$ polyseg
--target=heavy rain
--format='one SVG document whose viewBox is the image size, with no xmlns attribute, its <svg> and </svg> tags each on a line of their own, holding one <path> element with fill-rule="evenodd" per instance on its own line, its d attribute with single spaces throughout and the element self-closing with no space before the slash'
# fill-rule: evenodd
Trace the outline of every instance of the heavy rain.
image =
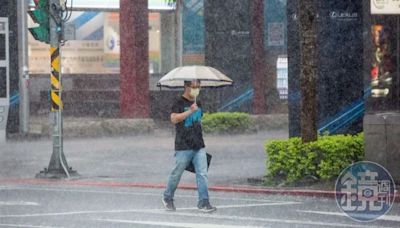
<svg viewBox="0 0 400 228">
<path fill-rule="evenodd" d="M 33 227 L 37 228 L 80 227 L 178 227 L 207 228 L 282 227 L 400 227 L 400 196 L 397 185 L 400 181 L 400 2 L 396 0 L 336 0 L 328 1 L 306 0 L 0 0 L 0 227 Z"/>
</svg>

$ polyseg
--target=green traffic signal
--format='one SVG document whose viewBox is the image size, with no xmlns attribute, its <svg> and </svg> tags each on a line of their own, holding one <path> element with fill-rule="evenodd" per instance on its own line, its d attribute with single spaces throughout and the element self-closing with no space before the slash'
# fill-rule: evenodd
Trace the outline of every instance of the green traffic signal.
<svg viewBox="0 0 400 228">
<path fill-rule="evenodd" d="M 49 21 L 49 17 L 48 12 L 44 9 L 36 9 L 32 11 L 28 11 L 28 13 L 31 17 L 34 22 L 39 24 L 42 25 L 47 25 L 48 27 Z"/>
<path fill-rule="evenodd" d="M 38 7 L 39 5 L 39 8 L 46 8 L 48 6 L 49 2 L 49 0 L 39 0 L 37 4 Z"/>
<path fill-rule="evenodd" d="M 41 0 L 35 3 L 37 7 L 37 8 L 31 11 L 28 11 L 28 13 L 32 19 L 35 23 L 39 24 L 39 27 L 28 28 L 34 38 L 39 41 L 47 43 L 51 42 L 50 41 L 50 36 L 49 19 L 48 4 L 48 0 Z"/>
<path fill-rule="evenodd" d="M 39 27 L 29 28 L 29 30 L 32 35 L 36 40 L 41 41 L 46 43 L 50 43 L 50 38 L 48 26 L 47 28 L 41 26 Z"/>
</svg>

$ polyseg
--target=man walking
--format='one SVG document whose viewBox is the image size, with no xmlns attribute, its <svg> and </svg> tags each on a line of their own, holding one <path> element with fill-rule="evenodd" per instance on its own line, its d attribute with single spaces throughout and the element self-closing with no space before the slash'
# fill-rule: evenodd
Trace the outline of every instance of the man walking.
<svg viewBox="0 0 400 228">
<path fill-rule="evenodd" d="M 200 90 L 200 80 L 184 81 L 184 94 L 174 102 L 170 118 L 172 123 L 176 125 L 175 148 L 175 165 L 169 177 L 166 189 L 163 195 L 162 201 L 166 209 L 170 211 L 175 211 L 176 209 L 174 203 L 174 194 L 179 183 L 181 177 L 186 167 L 192 162 L 195 168 L 197 185 L 199 198 L 198 205 L 198 210 L 205 212 L 212 212 L 216 210 L 216 208 L 210 205 L 208 191 L 207 162 L 205 147 L 202 134 L 201 121 L 203 114 L 201 103 L 196 100 Z"/>
</svg>

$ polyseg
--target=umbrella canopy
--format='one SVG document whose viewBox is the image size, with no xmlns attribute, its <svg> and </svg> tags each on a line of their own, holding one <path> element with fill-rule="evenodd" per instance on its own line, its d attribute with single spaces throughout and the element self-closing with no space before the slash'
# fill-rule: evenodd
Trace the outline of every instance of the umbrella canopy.
<svg viewBox="0 0 400 228">
<path fill-rule="evenodd" d="M 194 66 L 186 66 L 178 67 L 169 72 L 158 81 L 157 86 L 162 87 L 175 88 L 180 87 L 184 87 L 184 81 L 201 80 L 201 87 L 219 87 L 231 85 L 234 81 L 216 69 L 211 67 L 205 66 Z"/>
</svg>

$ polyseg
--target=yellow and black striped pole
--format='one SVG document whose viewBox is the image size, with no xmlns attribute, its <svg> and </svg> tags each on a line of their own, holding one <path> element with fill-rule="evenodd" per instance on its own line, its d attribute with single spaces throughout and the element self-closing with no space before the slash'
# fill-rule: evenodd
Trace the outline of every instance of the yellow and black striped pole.
<svg viewBox="0 0 400 228">
<path fill-rule="evenodd" d="M 49 0 L 49 6 L 50 15 L 49 19 L 50 31 L 50 40 L 51 72 L 50 78 L 51 84 L 51 108 L 53 120 L 53 132 L 52 136 L 53 142 L 53 150 L 48 168 L 36 175 L 39 178 L 68 178 L 72 175 L 77 177 L 78 173 L 69 167 L 63 151 L 63 120 L 62 113 L 63 109 L 62 96 L 62 84 L 61 63 L 61 49 L 60 51 L 62 27 L 63 20 L 61 19 L 62 12 L 62 8 L 60 4 L 60 0 Z"/>
<path fill-rule="evenodd" d="M 52 46 L 50 47 L 51 65 L 51 111 L 54 112 L 59 111 L 63 109 L 63 106 L 61 98 L 61 89 L 62 91 L 60 80 L 60 65 L 61 67 L 60 58 L 60 47 L 58 46 L 54 47 Z"/>
</svg>

